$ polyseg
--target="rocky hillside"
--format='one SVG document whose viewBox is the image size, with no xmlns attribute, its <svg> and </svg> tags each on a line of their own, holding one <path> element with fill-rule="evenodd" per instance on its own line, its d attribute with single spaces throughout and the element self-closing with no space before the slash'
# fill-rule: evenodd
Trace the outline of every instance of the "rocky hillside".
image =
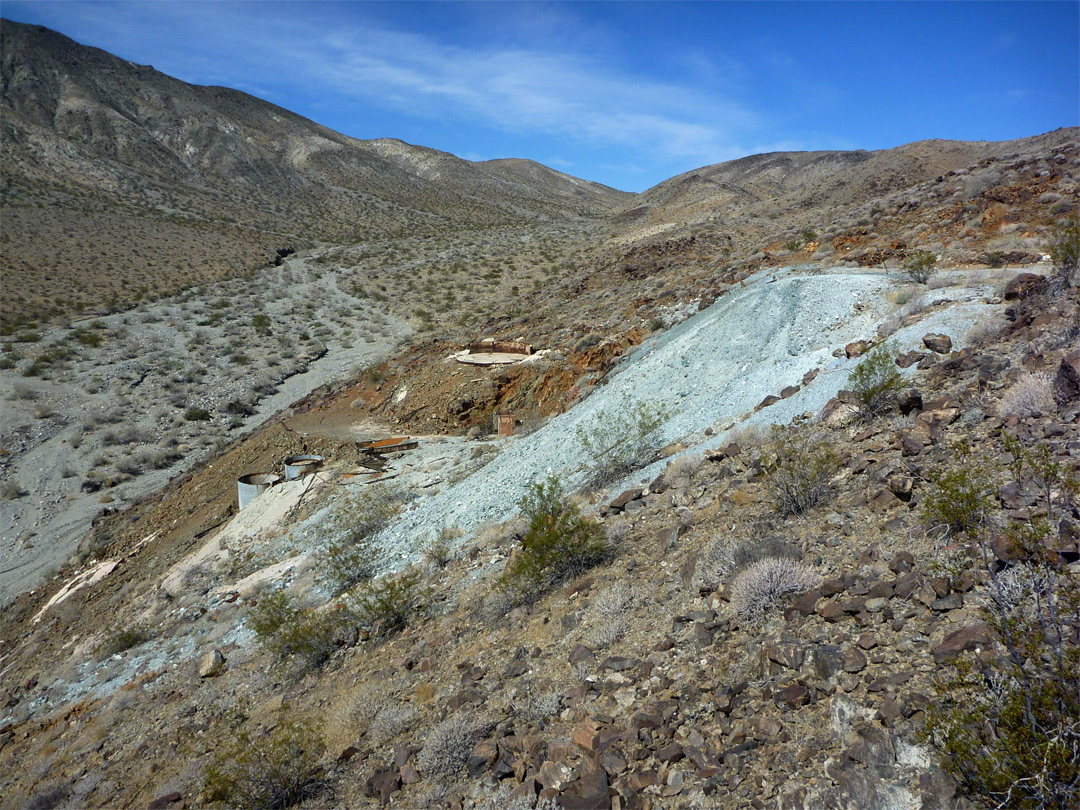
<svg viewBox="0 0 1080 810">
<path fill-rule="evenodd" d="M 133 510 L 100 523 L 88 542 L 97 561 L 10 605 L 3 626 L 5 717 L 0 733 L 3 791 L 18 807 L 215 806 L 256 788 L 263 756 L 282 759 L 311 807 L 588 807 L 967 808 L 1000 798 L 1001 784 L 972 774 L 958 782 L 931 741 L 949 733 L 949 712 L 964 707 L 1008 699 L 1018 684 L 994 610 L 1010 581 L 1009 605 L 1066 597 L 1077 574 L 1080 515 L 1073 499 L 1080 420 L 1080 365 L 1076 292 L 1038 274 L 1003 273 L 978 301 L 986 313 L 973 329 L 939 331 L 942 314 L 964 304 L 945 285 L 864 337 L 922 335 L 886 365 L 909 375 L 874 411 L 850 391 L 796 417 L 787 434 L 762 428 L 829 370 L 769 396 L 732 428 L 727 421 L 659 451 L 668 458 L 614 489 L 588 489 L 581 506 L 602 529 L 603 553 L 525 596 L 510 588 L 527 526 L 518 521 L 467 528 L 433 519 L 425 561 L 372 592 L 361 585 L 332 597 L 371 550 L 335 566 L 334 538 L 351 537 L 398 482 L 407 519 L 441 488 L 474 479 L 522 441 L 422 442 L 422 455 L 392 461 L 385 484 L 365 483 L 354 443 L 326 438 L 327 416 L 354 392 L 326 393 Z M 328 458 L 321 475 L 275 487 L 235 515 L 235 477 L 301 450 Z M 1069 759 L 1041 783 L 1070 807 Z M 849 370 L 866 361 L 866 342 L 853 341 L 830 352 Z M 399 615 L 366 600 L 402 590 L 408 595 Z M 1042 551 L 1008 542 L 1035 526 Z M 619 377 L 655 374 L 633 358 Z M 1075 633 L 1075 617 L 1064 612 L 1051 629 Z M 1058 678 L 1080 676 L 1070 651 Z M 669 336 L 673 350 L 695 330 L 683 328 Z M 1024 764 L 991 761 L 1008 775 Z M 767 272 L 747 288 L 767 289 Z"/>
</svg>

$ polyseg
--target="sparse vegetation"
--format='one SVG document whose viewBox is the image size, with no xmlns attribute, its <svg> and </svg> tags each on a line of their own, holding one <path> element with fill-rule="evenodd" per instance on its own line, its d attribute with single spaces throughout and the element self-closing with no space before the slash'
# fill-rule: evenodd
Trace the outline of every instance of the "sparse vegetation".
<svg viewBox="0 0 1080 810">
<path fill-rule="evenodd" d="M 141 624 L 135 624 L 110 631 L 98 647 L 98 652 L 103 658 L 115 655 L 142 644 L 153 638 L 153 632 L 148 626 Z"/>
<path fill-rule="evenodd" d="M 200 407 L 194 406 L 187 409 L 184 414 L 184 419 L 189 422 L 208 421 L 211 419 L 211 414 L 207 409 Z"/>
<path fill-rule="evenodd" d="M 1067 285 L 1076 286 L 1078 282 L 1077 274 L 1080 269 L 1080 220 L 1065 220 L 1056 225 L 1049 243 L 1049 252 L 1055 268 L 1059 276 Z"/>
<path fill-rule="evenodd" d="M 366 583 L 355 595 L 356 610 L 360 623 L 374 639 L 384 639 L 401 632 L 417 617 L 429 610 L 431 596 L 427 588 L 422 585 L 419 572 L 407 569 L 391 576 L 386 576 Z"/>
<path fill-rule="evenodd" d="M 648 463 L 656 449 L 655 434 L 670 416 L 670 409 L 660 403 L 650 402 L 625 403 L 614 415 L 602 410 L 597 413 L 588 429 L 581 427 L 577 428 L 577 437 L 591 461 L 590 486 L 598 487 L 609 483 Z"/>
<path fill-rule="evenodd" d="M 1014 414 L 1025 418 L 1037 414 L 1052 414 L 1056 409 L 1053 393 L 1054 389 L 1053 378 L 1048 372 L 1028 372 L 1024 371 L 1004 393 L 998 406 L 998 412 L 1003 416 Z"/>
<path fill-rule="evenodd" d="M 257 605 L 252 608 L 247 621 L 256 635 L 258 642 L 276 658 L 280 664 L 294 660 L 300 663 L 304 671 L 321 667 L 330 657 L 336 648 L 334 637 L 340 623 L 349 621 L 351 617 L 341 607 L 324 610 L 303 609 L 294 605 L 291 597 L 284 591 L 277 591 L 260 597 Z"/>
<path fill-rule="evenodd" d="M 776 557 L 768 556 L 753 562 L 738 573 L 732 583 L 731 606 L 741 621 L 749 625 L 759 625 L 772 611 L 781 606 L 784 598 L 800 594 L 815 587 L 821 579 L 817 574 L 799 562 L 788 557 Z"/>
</svg>

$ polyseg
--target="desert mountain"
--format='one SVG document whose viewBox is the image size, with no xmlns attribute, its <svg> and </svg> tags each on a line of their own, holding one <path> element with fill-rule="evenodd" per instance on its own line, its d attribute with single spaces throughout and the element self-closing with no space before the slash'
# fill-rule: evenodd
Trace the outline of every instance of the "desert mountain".
<svg viewBox="0 0 1080 810">
<path fill-rule="evenodd" d="M 42 306 L 32 295 L 41 282 L 54 285 L 90 271 L 108 293 L 121 300 L 160 293 L 186 283 L 234 274 L 267 263 L 277 249 L 322 241 L 357 242 L 393 234 L 421 235 L 486 225 L 599 217 L 630 195 L 519 160 L 471 163 L 449 154 L 389 139 L 358 141 L 237 90 L 191 85 L 79 43 L 49 29 L 5 21 L 0 32 L 0 87 L 5 225 L 4 294 L 6 301 Z M 53 307 L 97 303 L 84 285 Z M 95 269 L 86 269 L 87 255 L 97 256 Z"/>
</svg>

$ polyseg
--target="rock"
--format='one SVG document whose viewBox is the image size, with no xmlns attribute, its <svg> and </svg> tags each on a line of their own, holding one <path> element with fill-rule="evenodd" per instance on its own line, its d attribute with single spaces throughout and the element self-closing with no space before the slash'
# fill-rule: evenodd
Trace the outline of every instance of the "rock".
<svg viewBox="0 0 1080 810">
<path fill-rule="evenodd" d="M 780 397 L 773 395 L 768 395 L 756 406 L 755 410 L 759 410 L 763 408 L 768 407 L 775 403 L 780 401 Z"/>
<path fill-rule="evenodd" d="M 897 402 L 900 413 L 906 415 L 916 410 L 921 410 L 923 405 L 923 398 L 921 393 L 918 389 L 912 388 L 902 392 L 898 397 Z"/>
<path fill-rule="evenodd" d="M 843 653 L 843 668 L 845 672 L 852 674 L 862 671 L 867 665 L 867 661 L 866 657 L 860 650 L 855 647 L 846 647 Z"/>
<path fill-rule="evenodd" d="M 547 760 L 542 764 L 536 776 L 537 782 L 545 788 L 561 792 L 567 788 L 573 781 L 573 770 L 564 763 Z"/>
<path fill-rule="evenodd" d="M 600 666 L 600 670 L 609 670 L 617 672 L 622 672 L 631 669 L 636 666 L 639 662 L 638 660 L 619 656 L 613 656 L 604 660 Z"/>
<path fill-rule="evenodd" d="M 590 722 L 583 722 L 573 729 L 571 736 L 572 741 L 586 753 L 596 753 L 599 746 L 599 735 L 595 726 Z"/>
<path fill-rule="evenodd" d="M 963 594 L 957 593 L 953 593 L 941 598 L 933 601 L 930 606 L 934 611 L 941 612 L 945 612 L 957 609 L 963 606 L 964 602 Z"/>
<path fill-rule="evenodd" d="M 594 759 L 586 758 L 578 768 L 578 778 L 568 786 L 559 798 L 559 803 L 564 810 L 608 810 L 611 806 L 611 800 L 608 794 L 609 782 L 607 771 Z"/>
<path fill-rule="evenodd" d="M 685 756 L 684 750 L 679 743 L 672 743 L 656 751 L 657 759 L 662 762 L 668 763 L 681 761 Z"/>
<path fill-rule="evenodd" d="M 846 738 L 848 745 L 842 753 L 843 757 L 864 765 L 869 769 L 878 771 L 878 776 L 886 776 L 895 762 L 895 752 L 891 733 L 885 729 L 868 723 L 859 723 Z"/>
<path fill-rule="evenodd" d="M 858 340 L 847 344 L 844 348 L 844 353 L 847 358 L 853 358 L 858 357 L 865 353 L 869 346 L 868 341 L 864 340 Z"/>
<path fill-rule="evenodd" d="M 930 333 L 923 336 L 923 344 L 930 350 L 939 354 L 948 354 L 952 349 L 952 342 L 950 337 L 946 334 L 934 333 Z"/>
<path fill-rule="evenodd" d="M 806 616 L 812 614 L 815 610 L 815 606 L 822 598 L 822 594 L 819 590 L 814 590 L 795 598 L 785 612 L 785 617 L 789 620 L 797 615 Z"/>
<path fill-rule="evenodd" d="M 889 567 L 892 572 L 896 574 L 904 574 L 910 572 L 914 565 L 914 557 L 909 551 L 902 551 L 897 553 L 889 563 Z"/>
<path fill-rule="evenodd" d="M 366 782 L 366 795 L 378 798 L 383 805 L 388 803 L 392 794 L 399 790 L 401 786 L 401 779 L 400 774 L 397 770 L 389 769 L 383 769 L 375 772 Z"/>
<path fill-rule="evenodd" d="M 179 792 L 173 792 L 156 798 L 147 806 L 147 810 L 184 810 L 185 804 L 183 797 Z"/>
<path fill-rule="evenodd" d="M 917 364 L 925 358 L 928 354 L 915 350 L 904 353 L 897 356 L 895 362 L 898 367 L 902 368 L 906 368 Z"/>
<path fill-rule="evenodd" d="M 912 430 L 902 431 L 900 436 L 901 452 L 902 456 L 907 457 L 920 455 L 927 444 L 928 444 L 918 432 Z"/>
<path fill-rule="evenodd" d="M 592 661 L 595 657 L 593 651 L 589 648 L 582 644 L 578 643 L 571 650 L 568 657 L 568 662 L 575 665 L 582 662 Z"/>
<path fill-rule="evenodd" d="M 498 745 L 494 739 L 485 739 L 476 744 L 467 759 L 466 764 L 469 776 L 475 778 L 492 766 L 498 757 Z"/>
<path fill-rule="evenodd" d="M 644 490 L 639 488 L 631 488 L 622 493 L 609 504 L 609 508 L 615 511 L 620 511 L 624 509 L 627 504 L 643 496 Z"/>
<path fill-rule="evenodd" d="M 1022 300 L 1031 296 L 1039 294 L 1045 291 L 1047 284 L 1046 278 L 1040 275 L 1029 273 L 1020 273 L 1011 279 L 1007 284 L 1003 296 L 1005 300 Z"/>
<path fill-rule="evenodd" d="M 830 680 L 844 668 L 842 649 L 836 645 L 821 644 L 813 648 L 813 667 L 816 674 L 824 681 Z"/>
<path fill-rule="evenodd" d="M 1080 400 L 1080 351 L 1075 351 L 1062 359 L 1054 380 L 1054 398 L 1059 405 L 1064 405 Z"/>
<path fill-rule="evenodd" d="M 811 690 L 804 684 L 797 682 L 793 682 L 778 692 L 774 696 L 778 702 L 783 703 L 794 708 L 800 707 L 808 704 L 811 700 Z"/>
<path fill-rule="evenodd" d="M 791 385 L 785 387 L 781 390 L 780 395 L 781 399 L 786 399 L 790 397 L 801 390 L 801 385 Z"/>
<path fill-rule="evenodd" d="M 946 637 L 943 642 L 932 650 L 932 654 L 935 660 L 939 665 L 952 662 L 963 652 L 973 650 L 991 643 L 992 639 L 990 625 L 986 622 L 979 622 L 959 629 Z"/>
<path fill-rule="evenodd" d="M 207 652 L 200 658 L 198 666 L 198 674 L 200 678 L 205 678 L 214 677 L 222 673 L 225 669 L 226 659 L 219 650 L 215 649 Z"/>
</svg>

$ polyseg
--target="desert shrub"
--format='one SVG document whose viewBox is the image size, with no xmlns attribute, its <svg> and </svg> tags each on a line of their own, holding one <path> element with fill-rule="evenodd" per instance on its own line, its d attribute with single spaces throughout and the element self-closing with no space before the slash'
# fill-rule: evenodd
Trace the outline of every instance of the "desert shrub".
<svg viewBox="0 0 1080 810">
<path fill-rule="evenodd" d="M 252 316 L 251 323 L 252 327 L 259 333 L 265 335 L 270 334 L 272 322 L 268 315 L 262 314 L 257 314 Z"/>
<path fill-rule="evenodd" d="M 210 413 L 207 409 L 200 407 L 194 406 L 188 408 L 184 414 L 184 419 L 189 422 L 204 421 L 208 421 L 212 418 Z"/>
<path fill-rule="evenodd" d="M 691 453 L 683 455 L 671 462 L 665 470 L 665 478 L 669 480 L 674 480 L 680 478 L 684 478 L 689 479 L 700 470 L 704 462 L 703 456 L 696 453 Z"/>
<path fill-rule="evenodd" d="M 329 543 L 318 555 L 322 578 L 335 596 L 372 577 L 375 572 L 375 562 L 367 543 L 368 539 L 382 529 L 401 510 L 401 499 L 398 493 L 383 486 L 374 486 L 366 489 L 333 517 L 335 528 L 343 532 Z"/>
<path fill-rule="evenodd" d="M 799 562 L 787 557 L 766 557 L 756 561 L 737 574 L 732 584 L 731 606 L 742 622 L 751 625 L 759 624 L 773 611 L 782 606 L 782 600 L 816 587 L 820 580 L 818 574 Z"/>
<path fill-rule="evenodd" d="M 766 486 L 778 509 L 782 515 L 800 515 L 824 499 L 831 490 L 830 481 L 839 470 L 840 460 L 831 442 L 823 433 L 809 427 L 799 428 L 777 426 L 774 431 L 771 443 L 773 450 L 772 459 L 766 465 Z"/>
<path fill-rule="evenodd" d="M 136 624 L 110 631 L 97 649 L 99 655 L 106 657 L 115 655 L 149 641 L 154 636 L 151 630 L 147 625 Z"/>
<path fill-rule="evenodd" d="M 328 791 L 330 787 L 318 760 L 323 741 L 310 723 L 286 722 L 277 726 L 267 737 L 254 738 L 242 730 L 234 732 L 235 740 L 218 751 L 213 762 L 205 770 L 206 795 L 209 799 L 240 810 L 281 810 Z"/>
<path fill-rule="evenodd" d="M 1013 465 L 1015 470 L 1040 476 L 1048 485 L 1048 518 L 1009 526 L 1004 538 L 1026 562 L 998 571 L 990 531 L 973 534 L 989 581 L 989 598 L 983 600 L 985 614 L 1001 653 L 985 661 L 963 657 L 956 661 L 956 674 L 937 681 L 938 701 L 930 707 L 924 737 L 938 750 L 944 769 L 957 777 L 965 791 L 988 807 L 1042 808 L 1072 808 L 1080 806 L 1080 651 L 1072 641 L 1080 620 L 1080 575 L 1058 562 L 1057 556 L 1048 557 L 1044 550 L 1054 534 L 1054 516 L 1062 511 L 1077 487 L 1074 473 L 1063 466 L 1022 449 Z"/>
<path fill-rule="evenodd" d="M 657 447 L 656 432 L 670 416 L 670 410 L 657 402 L 639 402 L 627 404 L 616 413 L 610 414 L 604 410 L 598 411 L 589 429 L 579 426 L 576 432 L 579 441 L 590 461 L 591 472 L 588 486 L 599 487 L 612 482 L 643 466 L 650 461 Z"/>
<path fill-rule="evenodd" d="M 626 633 L 629 627 L 629 614 L 635 602 L 635 593 L 632 587 L 622 582 L 618 582 L 597 593 L 592 605 L 593 629 L 586 635 L 586 643 L 593 647 L 604 648 L 614 643 Z"/>
<path fill-rule="evenodd" d="M 421 585 L 419 572 L 407 569 L 392 576 L 387 576 L 366 583 L 355 595 L 355 605 L 360 624 L 367 629 L 373 639 L 387 638 L 404 630 L 415 617 L 427 611 L 432 595 Z"/>
<path fill-rule="evenodd" d="M 500 579 L 502 589 L 517 594 L 522 601 L 530 601 L 565 580 L 584 572 L 605 560 L 610 553 L 603 530 L 599 525 L 582 517 L 577 507 L 565 497 L 559 480 L 552 476 L 544 481 L 532 484 L 519 505 L 528 525 L 521 539 L 520 553 Z"/>
<path fill-rule="evenodd" d="M 462 536 L 461 530 L 454 527 L 444 527 L 438 536 L 430 541 L 424 549 L 424 557 L 434 568 L 444 568 L 454 557 L 454 541 Z"/>
<path fill-rule="evenodd" d="M 381 743 L 393 738 L 410 727 L 419 712 L 411 706 L 387 705 L 380 708 L 371 720 L 368 729 L 368 734 L 373 743 Z"/>
<path fill-rule="evenodd" d="M 1080 221 L 1073 220 L 1060 222 L 1056 225 L 1049 243 L 1049 253 L 1060 278 L 1068 285 L 1074 285 L 1078 282 L 1077 273 L 1080 268 Z"/>
<path fill-rule="evenodd" d="M 418 769 L 426 778 L 440 781 L 452 779 L 460 773 L 473 747 L 482 734 L 476 719 L 466 713 L 449 717 L 431 729 L 416 760 Z"/>
<path fill-rule="evenodd" d="M 986 525 L 990 518 L 992 484 L 984 468 L 977 464 L 957 466 L 931 476 L 931 486 L 921 505 L 924 522 L 932 528 L 938 528 L 951 536 L 962 535 L 973 535 Z"/>
<path fill-rule="evenodd" d="M 934 254 L 928 251 L 918 251 L 906 259 L 902 266 L 902 270 L 906 277 L 915 283 L 926 284 L 936 270 L 937 259 Z"/>
<path fill-rule="evenodd" d="M 4 500 L 15 500 L 21 497 L 25 492 L 19 482 L 11 478 L 7 478 L 0 487 L 0 497 Z"/>
<path fill-rule="evenodd" d="M 298 661 L 304 671 L 320 667 L 328 661 L 336 648 L 335 636 L 341 624 L 348 622 L 351 618 L 344 610 L 318 611 L 296 607 L 286 591 L 277 591 L 260 598 L 249 614 L 248 623 L 261 646 L 275 656 L 279 663 Z"/>
<path fill-rule="evenodd" d="M 904 379 L 895 365 L 895 352 L 890 344 L 882 343 L 870 350 L 858 363 L 848 379 L 848 384 L 855 396 L 862 414 L 866 417 L 871 417 L 887 412 L 894 407 L 898 396 L 904 385 Z"/>
<path fill-rule="evenodd" d="M 1046 414 L 1053 413 L 1055 409 L 1053 376 L 1046 372 L 1023 372 L 1003 395 L 998 407 L 999 415 L 1015 414 L 1021 417 L 1027 417 L 1037 414 Z"/>
</svg>

